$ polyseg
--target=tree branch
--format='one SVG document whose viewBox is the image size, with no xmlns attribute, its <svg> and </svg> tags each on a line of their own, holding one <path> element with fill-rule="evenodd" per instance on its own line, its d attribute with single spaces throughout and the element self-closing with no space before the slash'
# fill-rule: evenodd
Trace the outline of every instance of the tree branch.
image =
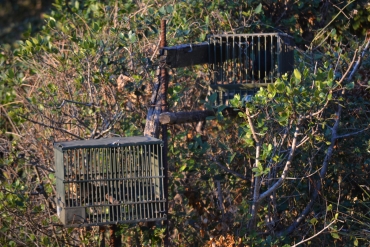
<svg viewBox="0 0 370 247">
<path fill-rule="evenodd" d="M 253 229 L 254 228 L 255 228 L 258 209 L 258 200 L 260 196 L 260 190 L 261 178 L 260 176 L 256 176 L 255 175 L 254 180 L 253 201 L 251 209 L 251 219 L 249 223 L 249 228 Z M 261 145 L 260 140 L 257 135 L 255 128 L 253 124 L 249 109 L 247 107 L 246 109 L 246 114 L 253 138 L 255 140 L 256 144 L 256 151 L 254 168 L 258 166 L 260 161 L 259 161 L 261 149 Z"/>
<path fill-rule="evenodd" d="M 342 106 L 338 103 L 338 109 L 336 113 L 336 119 L 334 124 L 331 129 L 332 133 L 331 139 L 331 143 L 328 148 L 323 162 L 322 168 L 320 172 L 320 176 L 321 180 L 317 181 L 314 192 L 311 197 L 311 200 L 296 220 L 284 231 L 278 233 L 279 236 L 291 234 L 305 218 L 309 213 L 321 189 L 321 181 L 325 177 L 329 164 L 331 158 L 334 150 L 335 141 L 340 137 L 342 138 L 348 136 L 346 135 L 338 136 L 338 131 L 340 123 L 340 119 L 342 110 Z M 342 83 L 353 65 L 353 68 L 353 69 L 350 75 L 347 79 L 347 81 L 350 81 L 359 67 L 361 62 L 361 58 L 366 50 L 369 49 L 370 40 L 369 40 L 360 55 L 355 65 L 352 64 L 355 60 L 354 57 L 353 61 L 345 74 L 340 81 Z M 342 90 L 343 95 L 344 90 Z"/>
<path fill-rule="evenodd" d="M 291 166 L 295 151 L 297 147 L 297 139 L 299 132 L 299 128 L 301 120 L 299 119 L 295 130 L 294 135 L 292 142 L 292 146 L 286 163 L 281 176 L 278 181 L 274 184 L 266 191 L 259 196 L 258 201 L 259 202 L 260 202 L 268 196 L 272 194 L 273 192 L 279 188 L 286 178 L 287 176 L 288 171 L 290 167 Z"/>
<path fill-rule="evenodd" d="M 81 140 L 83 140 L 83 138 L 75 134 L 74 134 L 63 128 L 58 127 L 54 126 L 48 125 L 44 123 L 39 122 L 28 118 L 24 116 L 20 116 L 23 118 L 35 124 L 37 124 L 44 127 L 53 129 L 58 130 L 62 132 L 70 135 Z"/>
<path fill-rule="evenodd" d="M 320 178 L 321 178 L 317 183 L 315 187 L 315 190 L 311 197 L 310 201 L 306 207 L 295 221 L 288 227 L 286 231 L 282 231 L 277 235 L 287 235 L 293 232 L 297 227 L 305 218 L 309 213 L 321 189 L 321 180 L 325 177 L 327 169 L 328 169 L 330 159 L 331 159 L 334 149 L 335 141 L 336 141 L 338 137 L 337 133 L 339 126 L 342 107 L 339 103 L 338 105 L 338 110 L 336 114 L 337 116 L 336 120 L 332 128 L 332 132 L 331 143 L 328 148 L 326 153 L 320 173 Z"/>
<path fill-rule="evenodd" d="M 359 134 L 369 129 L 369 127 L 365 128 L 365 129 L 350 133 L 337 136 L 337 139 L 345 138 L 351 136 Z"/>
<path fill-rule="evenodd" d="M 245 180 L 248 179 L 244 176 L 230 169 L 229 169 L 221 164 L 221 163 L 214 158 L 213 159 L 210 157 L 213 162 L 222 169 L 227 172 L 230 173 L 235 176 L 241 179 Z"/>
<path fill-rule="evenodd" d="M 337 221 L 335 220 L 334 220 L 320 231 L 318 232 L 314 235 L 304 240 L 303 240 L 296 244 L 291 246 L 291 247 L 295 247 L 304 243 L 316 237 L 326 230 L 327 229 L 333 224 Z"/>
</svg>

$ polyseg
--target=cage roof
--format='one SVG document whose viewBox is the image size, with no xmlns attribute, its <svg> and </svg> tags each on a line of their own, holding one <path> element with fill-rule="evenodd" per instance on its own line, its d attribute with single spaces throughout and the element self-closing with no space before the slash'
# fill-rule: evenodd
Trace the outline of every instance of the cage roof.
<svg viewBox="0 0 370 247">
<path fill-rule="evenodd" d="M 121 137 L 107 138 L 99 139 L 83 140 L 79 140 L 59 142 L 54 142 L 54 148 L 60 151 L 71 149 L 86 148 L 106 148 L 126 146 L 142 145 L 155 144 L 162 144 L 161 140 L 156 138 L 145 136 L 136 136 L 132 137 Z"/>
</svg>

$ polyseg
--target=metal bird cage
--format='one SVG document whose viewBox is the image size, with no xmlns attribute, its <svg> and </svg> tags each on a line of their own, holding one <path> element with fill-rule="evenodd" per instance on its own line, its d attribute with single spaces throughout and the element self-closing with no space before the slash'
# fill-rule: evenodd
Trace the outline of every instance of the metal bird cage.
<svg viewBox="0 0 370 247">
<path fill-rule="evenodd" d="M 229 100 L 233 99 L 237 93 L 243 98 L 254 95 L 260 87 L 266 86 L 285 73 L 293 71 L 294 61 L 293 42 L 293 38 L 287 34 L 277 33 L 259 33 L 257 34 L 235 34 L 213 35 L 209 37 L 209 63 L 211 74 L 211 81 L 210 85 L 213 92 L 217 92 L 218 96 L 217 104 L 229 105 Z"/>
<path fill-rule="evenodd" d="M 66 227 L 79 227 L 83 226 L 141 222 L 165 220 L 165 196 L 163 185 L 164 178 L 162 148 L 162 141 L 151 137 L 126 137 L 124 138 L 110 138 L 106 139 L 60 142 L 54 144 L 56 171 L 57 209 L 60 220 Z"/>
</svg>

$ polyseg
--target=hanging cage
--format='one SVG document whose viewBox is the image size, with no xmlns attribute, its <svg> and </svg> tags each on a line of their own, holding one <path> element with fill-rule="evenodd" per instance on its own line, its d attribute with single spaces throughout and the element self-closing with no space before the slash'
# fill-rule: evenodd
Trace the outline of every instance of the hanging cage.
<svg viewBox="0 0 370 247">
<path fill-rule="evenodd" d="M 213 35 L 209 37 L 209 68 L 211 73 L 210 84 L 212 92 L 217 92 L 217 104 L 229 105 L 229 102 L 237 93 L 243 98 L 254 95 L 260 87 L 273 83 L 276 79 L 285 73 L 293 71 L 294 63 L 294 47 L 293 38 L 287 34 L 279 33 L 259 33 L 257 34 L 233 34 Z"/>
<path fill-rule="evenodd" d="M 62 223 L 68 227 L 79 227 L 83 226 L 141 222 L 165 220 L 165 195 L 163 189 L 164 172 L 163 170 L 162 141 L 151 137 L 106 138 L 105 139 L 59 142 L 54 144 L 56 171 L 56 187 L 57 195 L 56 199 L 58 215 Z"/>
</svg>

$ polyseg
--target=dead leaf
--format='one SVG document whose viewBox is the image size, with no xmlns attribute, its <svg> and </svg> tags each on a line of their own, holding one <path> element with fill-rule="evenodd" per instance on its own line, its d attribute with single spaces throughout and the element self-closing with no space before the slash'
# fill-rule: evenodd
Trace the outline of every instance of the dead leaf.
<svg viewBox="0 0 370 247">
<path fill-rule="evenodd" d="M 134 80 L 134 79 L 125 75 L 121 74 L 117 79 L 117 89 L 120 93 L 121 92 L 124 90 L 125 85 L 129 82 L 133 82 Z"/>
</svg>

